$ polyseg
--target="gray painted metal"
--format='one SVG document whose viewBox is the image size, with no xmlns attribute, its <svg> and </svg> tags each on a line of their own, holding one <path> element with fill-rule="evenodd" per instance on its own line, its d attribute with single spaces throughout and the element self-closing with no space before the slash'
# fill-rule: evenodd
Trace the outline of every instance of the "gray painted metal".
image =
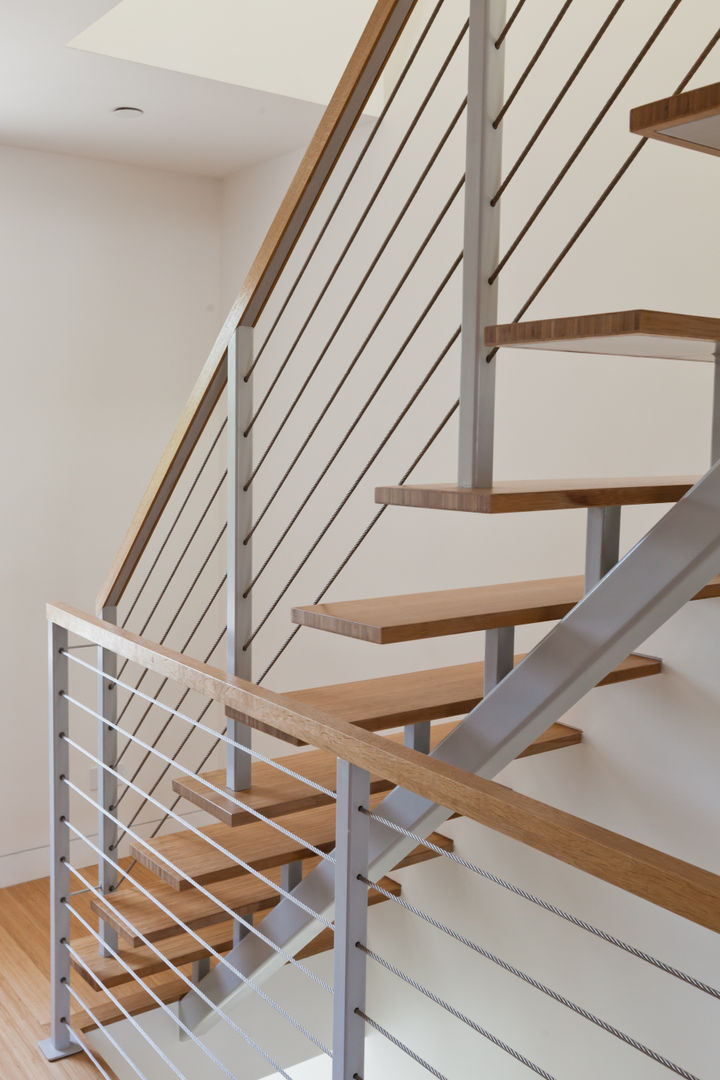
<svg viewBox="0 0 720 1080">
<path fill-rule="evenodd" d="M 50 811 L 51 863 L 51 1019 L 50 1038 L 40 1043 L 40 1047 L 48 1060 L 53 1061 L 81 1052 L 82 1048 L 73 1041 L 69 1033 L 70 999 L 68 987 L 70 976 L 70 957 L 66 946 L 70 940 L 70 912 L 67 902 L 71 889 L 70 872 L 66 862 L 69 857 L 69 833 L 64 822 L 69 816 L 69 789 L 62 779 L 69 771 L 69 746 L 60 736 L 68 733 L 69 713 L 68 701 L 60 694 L 68 687 L 68 660 L 61 652 L 68 647 L 68 631 L 51 623 L 48 628 L 49 710 L 50 740 L 50 770 L 49 785 L 51 806 Z"/>
<path fill-rule="evenodd" d="M 228 525 L 226 537 L 227 561 L 227 672 L 251 680 L 252 647 L 242 648 L 252 632 L 252 599 L 244 596 L 252 578 L 252 541 L 242 543 L 252 527 L 252 489 L 243 490 L 252 469 L 252 433 L 245 434 L 251 419 L 253 404 L 252 377 L 245 383 L 245 375 L 253 361 L 253 329 L 239 326 L 228 348 L 228 384 L 227 391 L 228 413 L 227 437 L 228 473 L 226 481 Z M 251 757 L 236 746 L 227 744 L 226 765 L 226 784 L 231 791 L 246 791 L 251 785 Z M 227 715 L 227 734 L 234 742 L 246 747 L 251 747 L 251 727 Z"/>
<path fill-rule="evenodd" d="M 198 983 L 211 971 L 211 958 L 209 955 L 193 962 L 191 969 L 191 978 L 193 983 Z"/>
<path fill-rule="evenodd" d="M 367 947 L 368 888 L 361 879 L 368 876 L 369 817 L 359 809 L 370 807 L 370 776 L 368 772 L 338 759 L 337 778 L 335 890 L 336 894 L 335 912 L 332 1080 L 349 1080 L 364 1073 L 365 1022 L 357 1010 L 365 1010 L 366 978 L 366 955 L 356 944 Z"/>
<path fill-rule="evenodd" d="M 287 892 L 291 892 L 299 885 L 302 880 L 303 874 L 303 863 L 301 859 L 293 862 L 285 864 L 281 867 L 281 888 Z"/>
<path fill-rule="evenodd" d="M 720 466 L 718 462 L 665 516 L 459 725 L 430 756 L 486 778 L 494 777 L 565 713 L 720 572 Z M 382 817 L 425 837 L 450 817 L 450 811 L 408 790 L 395 789 L 380 803 Z M 294 953 L 312 940 L 322 926 L 285 899 L 263 919 L 263 931 L 278 947 Z M 399 835 L 377 822 L 370 823 L 369 877 L 375 880 L 392 869 L 411 850 L 416 841 Z M 260 981 L 278 970 L 285 961 L 270 947 L 257 939 L 245 941 L 230 954 L 231 963 L 247 976 Z M 333 918 L 334 881 L 331 864 L 323 864 L 308 874 L 294 895 L 326 918 Z M 215 969 L 203 982 L 203 990 L 219 1007 L 243 993 L 240 980 Z M 182 1019 L 196 1030 L 208 1030 L 215 1022 L 211 1007 L 187 997 L 181 1002 Z"/>
<path fill-rule="evenodd" d="M 490 629 L 485 633 L 484 696 L 492 690 L 513 670 L 514 656 L 515 628 L 513 626 Z"/>
<path fill-rule="evenodd" d="M 116 776 L 99 766 L 98 771 L 98 846 L 104 854 L 115 860 L 118 834 L 117 826 L 103 811 L 115 812 L 118 786 Z M 117 687 L 113 680 L 117 675 L 117 657 L 111 652 L 99 648 L 97 666 L 99 671 L 111 677 L 97 676 L 98 713 L 112 724 L 117 724 Z M 98 756 L 102 764 L 114 769 L 117 761 L 117 730 L 98 721 Z M 98 888 L 106 895 L 114 891 L 118 882 L 118 874 L 112 865 L 102 859 L 98 859 Z M 100 955 L 108 958 L 111 954 L 110 950 L 117 951 L 118 945 L 117 931 L 104 921 L 99 919 Z M 104 607 L 100 616 L 114 626 L 117 622 L 117 609 L 113 607 Z"/>
<path fill-rule="evenodd" d="M 494 44 L 505 24 L 506 0 L 470 0 L 470 12 L 463 288 L 462 343 L 459 426 L 459 485 L 463 487 L 490 487 L 493 481 L 495 386 L 496 360 L 488 361 L 484 339 L 485 327 L 497 322 L 497 282 L 491 286 L 488 281 L 499 257 L 500 209 L 492 207 L 490 201 L 501 182 L 502 134 L 491 125 L 502 105 L 504 86 L 504 46 L 497 50 Z"/>
<path fill-rule="evenodd" d="M 590 592 L 618 561 L 619 557 L 621 514 L 621 506 L 609 506 L 607 507 L 590 507 L 587 512 L 587 529 L 585 575 L 585 592 Z"/>
<path fill-rule="evenodd" d="M 431 725 L 430 721 L 423 721 L 418 723 L 406 725 L 404 729 L 404 745 L 421 753 L 429 755 L 431 743 Z"/>
<path fill-rule="evenodd" d="M 247 926 L 235 920 L 233 922 L 233 948 L 234 948 L 251 933 Z M 255 918 L 251 912 L 243 917 L 247 925 L 252 926 Z"/>
<path fill-rule="evenodd" d="M 712 424 L 711 437 L 711 465 L 720 460 L 720 344 L 717 344 L 715 351 L 713 398 Z"/>
</svg>

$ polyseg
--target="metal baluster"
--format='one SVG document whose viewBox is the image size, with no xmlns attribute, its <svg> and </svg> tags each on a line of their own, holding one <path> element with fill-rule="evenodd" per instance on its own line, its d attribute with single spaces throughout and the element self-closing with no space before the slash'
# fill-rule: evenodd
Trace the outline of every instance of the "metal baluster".
<svg viewBox="0 0 720 1080">
<path fill-rule="evenodd" d="M 365 1010 L 366 956 L 357 945 L 367 947 L 368 888 L 361 879 L 368 877 L 369 816 L 360 809 L 369 807 L 370 777 L 367 771 L 338 759 L 337 774 L 334 975 L 333 1049 L 332 1080 L 349 1080 L 364 1073 L 365 1020 L 358 1013 Z"/>
<path fill-rule="evenodd" d="M 252 526 L 252 489 L 244 489 L 252 469 L 252 434 L 247 431 L 252 413 L 253 398 L 251 377 L 246 375 L 251 366 L 253 357 L 253 331 L 251 327 L 239 326 L 228 348 L 228 424 L 227 433 L 228 457 L 227 602 L 227 672 L 247 679 L 251 678 L 251 645 L 245 644 L 250 638 L 252 601 L 246 594 L 252 577 L 252 540 L 245 541 Z M 226 764 L 226 786 L 233 791 L 247 790 L 251 784 L 251 758 L 236 747 L 228 744 Z M 249 747 L 251 743 L 251 728 L 234 713 L 226 715 L 228 736 L 235 742 Z"/>
<path fill-rule="evenodd" d="M 71 1037 L 68 1026 L 70 1014 L 70 958 L 67 947 L 70 937 L 70 913 L 66 903 L 71 891 L 70 874 L 67 864 L 69 853 L 69 834 L 65 824 L 69 814 L 69 789 L 63 781 L 69 770 L 69 747 L 62 737 L 68 730 L 69 708 L 67 700 L 61 695 L 68 687 L 68 661 L 62 650 L 67 649 L 68 635 L 66 630 L 51 623 L 49 627 L 49 710 L 50 732 L 51 872 L 51 1036 L 40 1043 L 40 1048 L 49 1061 L 56 1061 L 81 1052 L 82 1048 Z"/>
<path fill-rule="evenodd" d="M 117 801 L 117 780 L 113 774 L 102 768 L 98 768 L 98 802 L 100 809 L 98 816 L 98 828 L 99 846 L 103 853 L 115 859 L 117 855 L 118 828 L 103 810 L 114 814 Z M 112 724 L 117 724 L 117 689 L 113 679 L 117 674 L 117 662 L 114 654 L 99 647 L 98 652 L 98 669 L 111 678 L 98 677 L 98 713 Z M 117 730 L 98 721 L 98 757 L 102 763 L 114 768 L 117 758 Z M 98 887 L 106 896 L 117 888 L 118 876 L 113 866 L 104 860 L 98 859 Z M 99 950 L 102 956 L 107 957 L 111 955 L 109 950 L 118 951 L 118 933 L 101 918 L 99 922 L 99 933 L 103 943 Z M 108 606 L 102 609 L 101 616 L 104 621 L 117 625 L 117 608 Z"/>
<path fill-rule="evenodd" d="M 598 583 L 618 562 L 619 554 L 621 506 L 608 506 L 588 508 L 587 528 L 585 582 L 585 593 L 591 591 Z"/>
<path fill-rule="evenodd" d="M 484 340 L 485 327 L 497 322 L 497 283 L 488 284 L 499 254 L 499 212 L 490 203 L 501 182 L 502 135 L 492 124 L 501 109 L 504 85 L 504 48 L 494 48 L 505 23 L 506 0 L 471 0 L 470 9 L 468 97 L 462 348 L 460 391 L 459 485 L 463 487 L 490 487 L 493 480 L 495 381 L 495 358 L 488 358 Z"/>
</svg>

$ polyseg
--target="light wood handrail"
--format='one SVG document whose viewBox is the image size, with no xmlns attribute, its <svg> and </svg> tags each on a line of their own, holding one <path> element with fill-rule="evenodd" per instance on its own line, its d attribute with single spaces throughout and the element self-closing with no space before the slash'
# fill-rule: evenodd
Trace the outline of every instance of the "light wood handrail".
<svg viewBox="0 0 720 1080">
<path fill-rule="evenodd" d="M 720 876 L 550 806 L 354 726 L 294 700 L 242 680 L 62 604 L 52 604 L 47 607 L 48 618 L 65 629 L 199 693 L 314 746 L 327 751 L 432 801 L 716 932 L 720 930 Z"/>
<path fill-rule="evenodd" d="M 97 610 L 100 614 L 104 607 L 117 605 L 226 383 L 226 361 L 228 344 L 237 327 L 255 325 L 363 109 L 417 0 L 377 0 L 376 5 L 265 238 L 234 304 L 214 344 L 176 428 L 155 471 L 97 599 Z"/>
</svg>

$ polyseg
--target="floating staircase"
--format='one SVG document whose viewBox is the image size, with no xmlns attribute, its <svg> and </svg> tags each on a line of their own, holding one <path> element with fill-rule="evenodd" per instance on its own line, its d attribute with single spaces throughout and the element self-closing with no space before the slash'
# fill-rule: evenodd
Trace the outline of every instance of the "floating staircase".
<svg viewBox="0 0 720 1080">
<path fill-rule="evenodd" d="M 636 134 L 714 155 L 720 155 L 720 82 L 689 91 L 631 110 L 630 130 Z"/>
</svg>

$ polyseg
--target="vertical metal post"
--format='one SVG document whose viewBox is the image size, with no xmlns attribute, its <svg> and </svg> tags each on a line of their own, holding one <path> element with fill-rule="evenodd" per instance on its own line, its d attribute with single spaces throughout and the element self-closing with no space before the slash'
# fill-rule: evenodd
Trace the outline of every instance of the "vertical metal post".
<svg viewBox="0 0 720 1080">
<path fill-rule="evenodd" d="M 357 1010 L 365 1011 L 366 956 L 355 944 L 367 945 L 368 888 L 358 877 L 368 875 L 369 818 L 359 810 L 369 807 L 370 777 L 367 771 L 338 759 L 337 775 L 336 846 L 333 1043 L 332 1080 L 349 1080 L 364 1073 L 365 1022 Z"/>
<path fill-rule="evenodd" d="M 496 50 L 495 43 L 505 23 L 506 0 L 470 0 L 469 57 L 463 287 L 462 344 L 459 427 L 459 463 L 458 482 L 460 487 L 491 487 L 493 480 L 495 385 L 496 360 L 488 361 L 484 338 L 486 327 L 497 322 L 497 282 L 491 285 L 488 280 L 499 259 L 500 210 L 490 204 L 501 182 L 502 134 L 492 126 L 501 108 L 504 89 L 504 45 Z"/>
<path fill-rule="evenodd" d="M 485 696 L 493 689 L 514 669 L 514 644 L 515 630 L 513 626 L 489 629 L 485 635 L 484 692 Z"/>
<path fill-rule="evenodd" d="M 233 949 L 250 933 L 250 931 L 247 926 L 234 919 L 233 924 Z M 245 921 L 251 927 L 254 923 L 254 917 L 252 913 L 250 913 L 242 916 Z"/>
<path fill-rule="evenodd" d="M 99 849 L 116 864 L 118 855 L 116 848 L 118 834 L 117 825 L 101 811 L 104 810 L 115 816 L 117 799 L 117 779 L 100 766 L 98 772 L 98 825 Z M 117 689 L 115 683 L 103 675 L 117 675 L 116 655 L 99 647 L 98 654 L 98 668 L 103 674 L 98 677 L 98 714 L 113 723 L 117 723 Z M 105 724 L 98 722 L 98 758 L 102 763 L 114 768 L 117 760 L 117 731 Z M 98 885 L 101 892 L 106 895 L 115 891 L 118 881 L 118 874 L 111 862 L 98 858 Z M 102 941 L 99 947 L 101 956 L 107 957 L 111 955 L 110 950 L 118 951 L 118 932 L 101 918 L 99 922 L 99 935 Z M 103 620 L 115 625 L 117 621 L 117 607 L 104 607 L 101 613 Z"/>
<path fill-rule="evenodd" d="M 720 344 L 717 344 L 715 351 L 714 379 L 713 398 L 712 431 L 711 440 L 711 465 L 720 460 Z"/>
<path fill-rule="evenodd" d="M 245 379 L 253 359 L 253 331 L 251 327 L 239 326 L 230 341 L 227 360 L 228 374 L 227 394 L 228 410 L 227 440 L 228 458 L 227 490 L 228 494 L 227 565 L 227 672 L 247 679 L 251 679 L 251 648 L 243 648 L 251 633 L 251 599 L 245 596 L 252 576 L 252 541 L 245 541 L 252 524 L 252 491 L 244 489 L 252 468 L 252 434 L 246 434 L 252 415 L 252 382 Z M 251 758 L 240 749 L 227 745 L 226 784 L 231 791 L 246 791 L 251 786 Z M 226 715 L 228 736 L 242 746 L 251 746 L 251 728 L 235 716 Z"/>
<path fill-rule="evenodd" d="M 67 866 L 69 854 L 69 832 L 65 824 L 69 814 L 69 789 L 62 778 L 68 775 L 69 761 L 68 743 L 60 736 L 68 732 L 68 701 L 60 694 L 68 688 L 68 661 L 61 651 L 67 648 L 68 638 L 67 631 L 51 623 L 49 627 L 49 709 L 50 731 L 50 769 L 51 905 L 51 1036 L 40 1043 L 40 1048 L 48 1060 L 55 1061 L 81 1052 L 82 1048 L 72 1040 L 67 1026 L 70 1014 L 70 997 L 68 986 L 70 975 L 70 957 L 66 946 L 70 939 L 70 916 L 67 900 L 70 894 L 70 872 Z"/>
<path fill-rule="evenodd" d="M 281 886 L 286 892 L 290 892 L 299 885 L 302 880 L 303 872 L 303 860 L 297 860 L 293 862 L 284 864 L 281 868 Z"/>
<path fill-rule="evenodd" d="M 406 725 L 404 729 L 404 745 L 421 753 L 429 754 L 431 745 L 431 725 L 430 721 L 422 721 L 418 723 Z"/>
<path fill-rule="evenodd" d="M 587 595 L 619 560 L 621 506 L 609 506 L 588 508 L 585 577 L 585 591 Z"/>
</svg>

